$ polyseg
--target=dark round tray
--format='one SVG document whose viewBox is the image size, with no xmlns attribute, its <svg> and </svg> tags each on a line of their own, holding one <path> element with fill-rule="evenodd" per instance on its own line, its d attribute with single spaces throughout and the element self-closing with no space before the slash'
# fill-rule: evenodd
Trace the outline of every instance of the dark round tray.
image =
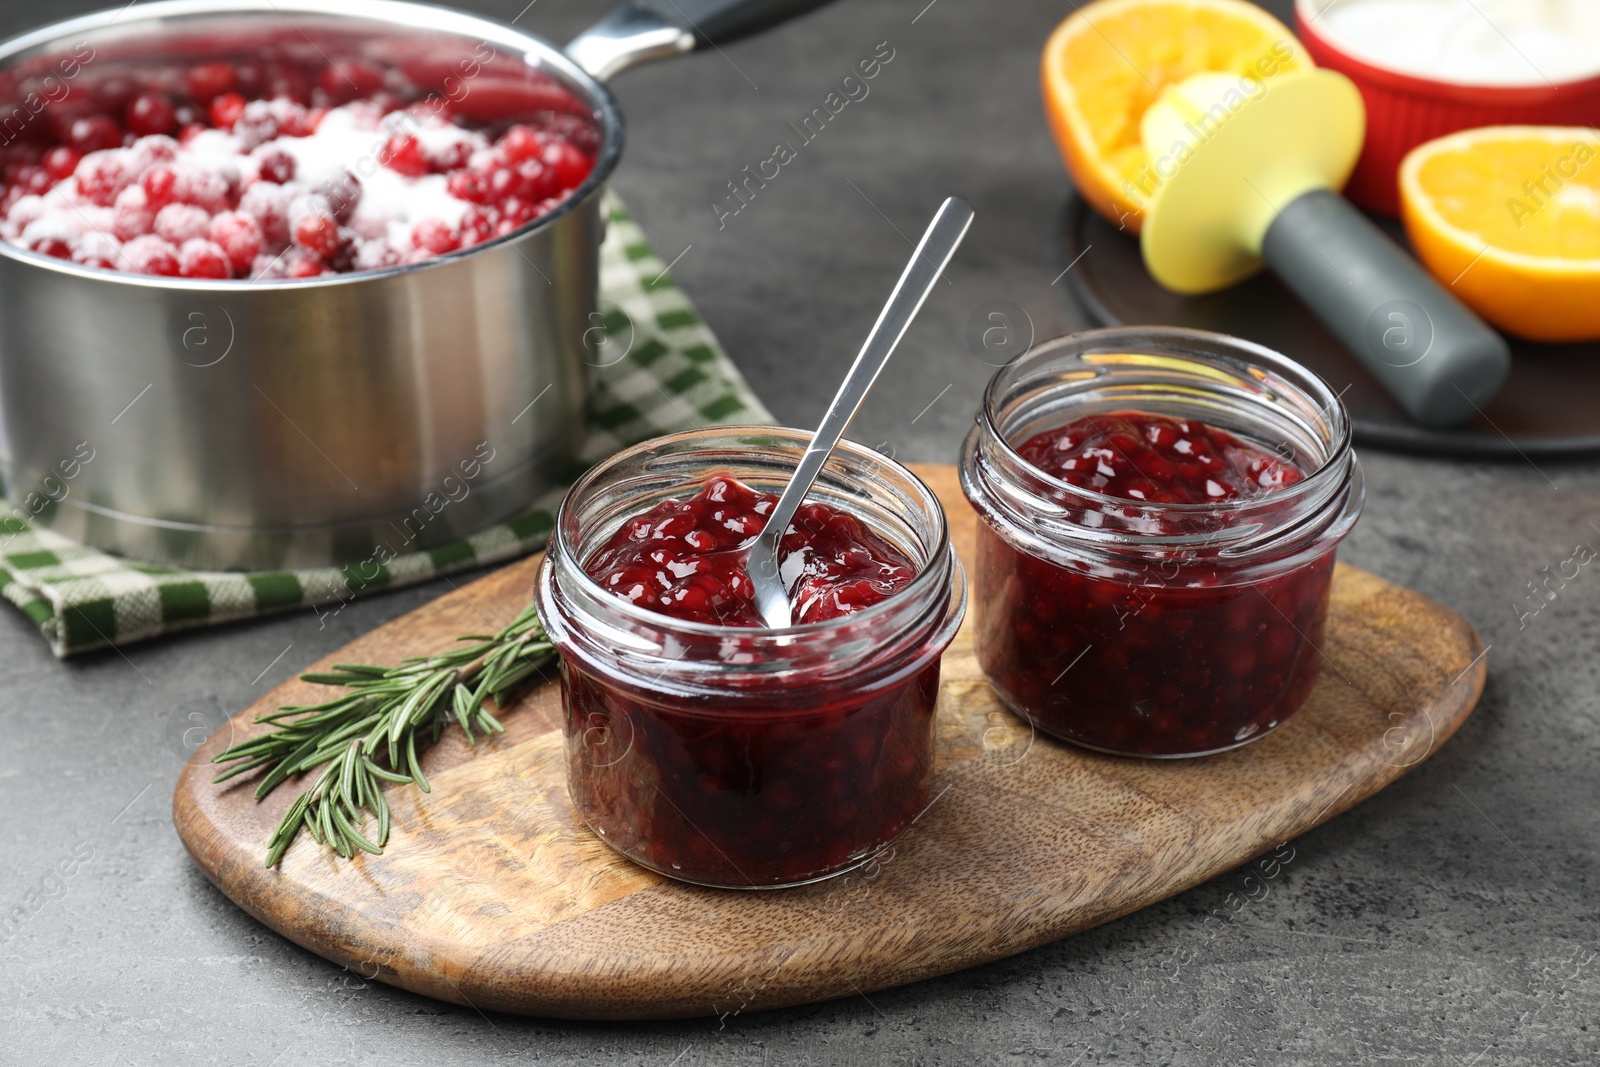
<svg viewBox="0 0 1600 1067">
<path fill-rule="evenodd" d="M 1546 345 L 1511 339 L 1513 365 L 1509 379 L 1481 415 L 1458 427 L 1440 430 L 1413 423 L 1356 359 L 1293 294 L 1267 272 L 1222 292 L 1192 298 L 1173 293 L 1156 284 L 1143 267 L 1138 239 L 1107 221 L 1073 194 L 1063 212 L 1060 270 L 1071 264 L 1061 281 L 1100 325 L 1153 324 L 1198 328 L 1238 336 L 1281 351 L 1322 375 L 1341 395 L 1351 415 L 1358 443 L 1411 452 L 1451 456 L 1510 457 L 1600 452 L 1600 343 Z M 1383 223 L 1392 236 L 1405 243 L 1397 224 Z"/>
</svg>

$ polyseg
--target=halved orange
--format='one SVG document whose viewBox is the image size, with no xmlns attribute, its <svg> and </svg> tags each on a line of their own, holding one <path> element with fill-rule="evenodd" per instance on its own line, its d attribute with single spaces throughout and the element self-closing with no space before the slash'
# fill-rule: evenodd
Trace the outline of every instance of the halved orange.
<svg viewBox="0 0 1600 1067">
<path fill-rule="evenodd" d="M 1064 161 L 1082 196 L 1108 219 L 1135 233 L 1141 227 L 1143 206 L 1159 187 L 1161 178 L 1149 164 L 1141 139 L 1140 124 L 1144 112 L 1166 87 L 1201 72 L 1223 72 L 1263 82 L 1282 72 L 1312 68 L 1313 62 L 1287 27 L 1247 0 L 1096 0 L 1081 7 L 1054 30 L 1043 51 L 1042 76 L 1045 109 Z"/>
<path fill-rule="evenodd" d="M 1508 127 L 1473 128 L 1416 147 L 1403 161 L 1399 175 L 1403 222 L 1417 254 L 1433 275 L 1486 320 L 1511 333 L 1539 341 L 1570 341 L 1600 338 L 1600 133 L 1590 127 Z"/>
</svg>

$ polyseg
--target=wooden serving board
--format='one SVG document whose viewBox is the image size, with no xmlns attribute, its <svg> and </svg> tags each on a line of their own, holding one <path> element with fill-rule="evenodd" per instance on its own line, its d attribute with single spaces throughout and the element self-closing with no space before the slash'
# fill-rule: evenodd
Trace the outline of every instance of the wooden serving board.
<svg viewBox="0 0 1600 1067">
<path fill-rule="evenodd" d="M 262 867 L 264 842 L 296 791 L 288 786 L 257 804 L 250 781 L 214 787 L 209 759 L 223 747 L 258 732 L 252 717 L 281 704 L 324 700 L 327 690 L 295 680 L 278 687 L 213 736 L 184 770 L 175 792 L 173 817 L 183 842 L 210 880 L 251 915 L 310 950 L 373 979 L 482 1010 L 593 1019 L 685 1017 L 765 1009 L 869 992 L 1001 958 L 1119 917 L 1210 879 L 1352 807 L 1428 757 L 1468 716 L 1485 684 L 1482 639 L 1464 619 L 1424 597 L 1352 567 L 1337 569 L 1324 649 L 1327 663 L 1308 705 L 1276 732 L 1242 750 L 1193 761 L 1149 761 L 1101 756 L 1038 737 L 1001 707 L 981 677 L 967 626 L 944 657 L 934 803 L 876 864 L 799 889 L 752 892 L 712 890 L 674 882 L 624 860 L 591 834 L 573 810 L 565 788 L 558 685 L 548 681 L 502 716 L 508 733 L 473 750 L 454 730 L 423 759 L 433 792 L 391 786 L 394 829 L 385 855 L 345 861 L 303 837 L 275 871 Z M 499 628 L 529 600 L 536 559 L 506 568 L 370 633 L 322 662 L 389 662 L 446 648 L 458 634 Z M 917 468 L 944 500 L 961 557 L 971 560 L 976 523 L 949 466 Z"/>
</svg>

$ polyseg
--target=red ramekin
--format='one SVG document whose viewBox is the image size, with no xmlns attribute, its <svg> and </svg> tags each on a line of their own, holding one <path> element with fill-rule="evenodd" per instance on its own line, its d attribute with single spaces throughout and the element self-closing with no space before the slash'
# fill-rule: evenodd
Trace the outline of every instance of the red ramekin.
<svg viewBox="0 0 1600 1067">
<path fill-rule="evenodd" d="M 1371 211 L 1393 216 L 1399 210 L 1398 169 L 1405 155 L 1417 145 L 1460 130 L 1496 125 L 1600 125 L 1600 76 L 1562 83 L 1527 86 L 1490 86 L 1461 84 L 1411 75 L 1372 65 L 1345 52 L 1317 26 L 1318 0 L 1295 0 L 1296 32 L 1317 65 L 1346 74 L 1359 88 L 1367 109 L 1367 138 L 1356 168 L 1344 192 L 1352 201 Z"/>
</svg>

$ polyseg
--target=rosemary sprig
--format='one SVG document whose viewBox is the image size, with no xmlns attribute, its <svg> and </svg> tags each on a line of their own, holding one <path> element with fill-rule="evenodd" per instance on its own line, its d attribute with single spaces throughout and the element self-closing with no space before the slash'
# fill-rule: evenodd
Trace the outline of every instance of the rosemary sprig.
<svg viewBox="0 0 1600 1067">
<path fill-rule="evenodd" d="M 554 649 L 532 604 L 507 627 L 494 636 L 472 635 L 458 639 L 469 646 L 431 657 L 411 657 L 394 667 L 338 663 L 331 672 L 303 674 L 301 680 L 349 689 L 348 693 L 318 705 L 286 706 L 255 720 L 278 728 L 221 752 L 212 762 L 236 764 L 213 778 L 216 784 L 248 772 L 267 768 L 254 796 L 263 799 L 287 779 L 326 764 L 314 783 L 291 804 L 267 845 L 266 867 L 275 867 L 303 828 L 318 842 L 351 859 L 357 850 L 380 855 L 388 839 L 391 818 L 382 783 L 412 783 L 427 793 L 431 788 L 417 761 L 417 730 L 428 729 L 434 742 L 449 722 L 456 722 L 475 745 L 474 728 L 484 735 L 505 730 L 486 706 L 486 700 L 503 709 L 505 696 L 553 658 Z M 376 819 L 375 834 L 365 834 L 366 811 Z"/>
</svg>

